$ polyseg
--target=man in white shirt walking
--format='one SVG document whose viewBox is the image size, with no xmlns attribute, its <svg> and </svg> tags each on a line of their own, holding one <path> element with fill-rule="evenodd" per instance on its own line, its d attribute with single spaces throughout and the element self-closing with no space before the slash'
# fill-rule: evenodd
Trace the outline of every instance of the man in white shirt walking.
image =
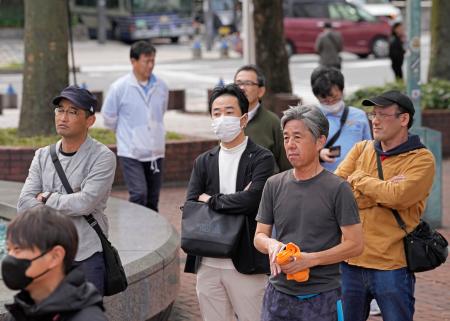
<svg viewBox="0 0 450 321">
<path fill-rule="evenodd" d="M 120 78 L 112 84 L 103 105 L 102 110 L 105 126 L 111 129 L 116 133 L 117 147 L 117 152 L 122 169 L 124 178 L 130 195 L 128 201 L 140 204 L 158 212 L 159 195 L 162 181 L 162 170 L 165 151 L 165 130 L 163 120 L 164 114 L 167 109 L 168 99 L 168 88 L 164 81 L 154 75 L 153 70 L 155 63 L 156 50 L 153 45 L 146 41 L 140 41 L 133 44 L 130 51 L 130 56 L 132 67 L 132 72 Z"/>
</svg>

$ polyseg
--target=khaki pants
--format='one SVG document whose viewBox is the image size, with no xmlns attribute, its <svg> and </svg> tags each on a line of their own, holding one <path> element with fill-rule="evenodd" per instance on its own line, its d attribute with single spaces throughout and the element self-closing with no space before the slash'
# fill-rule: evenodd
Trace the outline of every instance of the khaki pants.
<svg viewBox="0 0 450 321">
<path fill-rule="evenodd" d="M 199 301 L 201 313 L 204 321 L 233 321 L 235 314 L 239 321 L 255 321 L 260 320 L 263 297 L 268 278 L 265 274 L 248 275 L 239 273 L 234 269 L 223 269 L 211 267 L 202 264 L 197 274 L 197 281 L 196 290 Z"/>
</svg>

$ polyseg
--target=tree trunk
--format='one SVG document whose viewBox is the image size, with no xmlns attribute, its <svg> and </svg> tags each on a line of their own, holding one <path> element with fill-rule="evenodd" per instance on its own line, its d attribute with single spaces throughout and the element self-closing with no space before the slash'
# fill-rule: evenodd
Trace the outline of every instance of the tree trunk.
<svg viewBox="0 0 450 321">
<path fill-rule="evenodd" d="M 430 24 L 431 36 L 431 48 L 429 74 L 429 79 L 436 78 L 450 80 L 450 21 L 447 14 L 450 12 L 450 0 L 433 0 L 432 3 Z"/>
<path fill-rule="evenodd" d="M 55 133 L 54 122 L 54 114 L 51 100 L 56 95 L 68 84 L 68 18 L 66 0 L 25 0 L 25 27 L 24 31 L 25 53 L 25 60 L 23 78 L 23 85 L 22 104 L 18 132 L 20 136 L 49 135 Z"/>
<path fill-rule="evenodd" d="M 285 47 L 282 0 L 253 0 L 254 12 L 253 16 L 254 20 L 256 56 L 256 63 L 262 70 L 266 78 L 266 91 L 265 100 L 271 100 L 269 96 L 279 93 L 292 93 L 292 88 L 289 71 L 289 59 Z"/>
</svg>

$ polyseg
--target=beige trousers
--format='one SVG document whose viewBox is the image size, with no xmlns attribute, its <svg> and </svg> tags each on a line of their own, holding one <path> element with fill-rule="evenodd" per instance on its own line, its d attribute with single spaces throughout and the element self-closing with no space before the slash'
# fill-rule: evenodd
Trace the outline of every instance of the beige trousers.
<svg viewBox="0 0 450 321">
<path fill-rule="evenodd" d="M 260 320 L 263 297 L 268 279 L 265 274 L 245 275 L 238 272 L 234 269 L 223 269 L 212 267 L 202 264 L 197 273 L 197 282 L 196 289 L 203 321 L 230 321 L 235 320 L 235 316 L 241 321 L 256 321 Z"/>
</svg>

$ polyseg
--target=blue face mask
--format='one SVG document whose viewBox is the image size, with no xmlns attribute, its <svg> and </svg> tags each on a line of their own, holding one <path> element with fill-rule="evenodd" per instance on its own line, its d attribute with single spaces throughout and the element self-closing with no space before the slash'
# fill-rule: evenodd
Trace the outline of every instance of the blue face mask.
<svg viewBox="0 0 450 321">
<path fill-rule="evenodd" d="M 2 271 L 2 275 L 3 281 L 8 288 L 12 290 L 21 290 L 26 288 L 33 280 L 38 278 L 42 276 L 47 273 L 50 269 L 45 270 L 44 272 L 35 277 L 29 277 L 25 275 L 26 271 L 31 265 L 33 261 L 38 259 L 45 255 L 49 251 L 46 251 L 38 256 L 32 259 L 20 259 L 10 255 L 5 256 L 2 261 L 1 267 Z"/>
</svg>

